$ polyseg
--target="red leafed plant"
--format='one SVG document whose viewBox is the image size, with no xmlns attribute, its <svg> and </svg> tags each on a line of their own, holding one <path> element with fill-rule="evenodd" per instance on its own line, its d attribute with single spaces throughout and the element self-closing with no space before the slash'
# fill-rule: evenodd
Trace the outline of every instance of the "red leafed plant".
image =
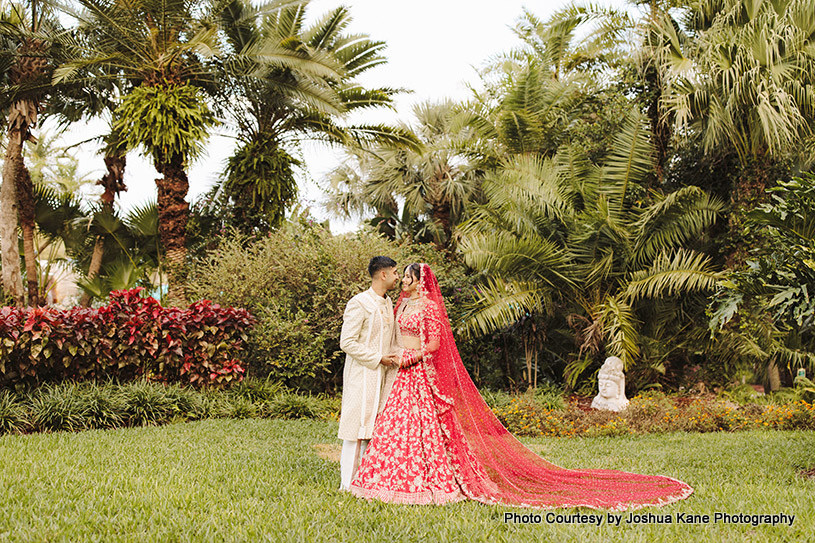
<svg viewBox="0 0 815 543">
<path fill-rule="evenodd" d="M 142 295 L 143 288 L 111 292 L 108 304 L 97 309 L 75 308 L 64 310 L 49 308 L 0 308 L 0 384 L 37 383 L 70 379 L 95 379 L 112 377 L 124 380 L 142 376 L 167 382 L 185 382 L 199 386 L 217 386 L 243 379 L 245 368 L 235 356 L 241 351 L 249 330 L 255 323 L 253 316 L 245 309 L 221 307 L 208 301 L 193 302 L 187 309 L 161 306 L 157 300 Z"/>
</svg>

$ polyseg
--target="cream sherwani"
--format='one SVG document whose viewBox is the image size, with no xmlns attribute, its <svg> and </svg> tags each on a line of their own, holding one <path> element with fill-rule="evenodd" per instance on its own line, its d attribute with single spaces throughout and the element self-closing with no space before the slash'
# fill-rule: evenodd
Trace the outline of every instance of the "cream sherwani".
<svg viewBox="0 0 815 543">
<path fill-rule="evenodd" d="M 397 373 L 397 369 L 380 365 L 382 357 L 396 350 L 396 339 L 393 308 L 390 298 L 379 296 L 372 288 L 350 299 L 345 309 L 339 347 L 347 354 L 343 374 L 343 392 L 338 437 L 344 440 L 369 440 L 372 436 L 375 417 L 383 408 Z"/>
</svg>

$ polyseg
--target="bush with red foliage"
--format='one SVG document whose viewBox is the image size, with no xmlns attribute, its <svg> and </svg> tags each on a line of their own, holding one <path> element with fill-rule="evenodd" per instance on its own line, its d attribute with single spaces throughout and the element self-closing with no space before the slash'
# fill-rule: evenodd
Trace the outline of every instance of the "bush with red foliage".
<svg viewBox="0 0 815 543">
<path fill-rule="evenodd" d="M 80 380 L 111 378 L 126 380 L 141 377 L 168 382 L 186 382 L 197 386 L 220 385 L 243 378 L 245 370 L 236 356 L 242 349 L 249 329 L 256 321 L 247 310 L 220 306 L 207 301 L 194 302 L 186 309 L 162 306 L 154 298 L 142 296 L 142 288 L 111 292 L 108 304 L 97 309 L 77 307 L 65 310 L 46 307 L 21 309 L 9 307 L 0 308 L 0 385 L 33 384 L 62 381 L 67 379 Z"/>
</svg>

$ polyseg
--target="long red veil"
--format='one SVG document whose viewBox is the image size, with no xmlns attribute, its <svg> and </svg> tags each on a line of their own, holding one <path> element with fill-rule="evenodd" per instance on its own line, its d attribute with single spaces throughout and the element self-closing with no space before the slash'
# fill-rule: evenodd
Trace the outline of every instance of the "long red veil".
<svg viewBox="0 0 815 543">
<path fill-rule="evenodd" d="M 517 440 L 500 422 L 482 398 L 465 368 L 458 352 L 437 280 L 429 266 L 421 264 L 420 292 L 436 303 L 441 313 L 442 327 L 439 349 L 429 358 L 435 369 L 436 403 L 450 443 L 448 448 L 458 469 L 461 484 L 470 497 L 480 501 L 516 506 L 541 508 L 582 507 L 598 509 L 621 510 L 668 504 L 688 497 L 694 490 L 686 483 L 669 477 L 643 475 L 611 470 L 574 470 L 562 468 L 540 457 Z M 466 468 L 472 457 L 463 452 L 467 445 L 484 470 Z M 405 298 L 404 292 L 397 302 L 397 310 Z M 490 479 L 486 481 L 478 474 L 485 471 Z"/>
</svg>

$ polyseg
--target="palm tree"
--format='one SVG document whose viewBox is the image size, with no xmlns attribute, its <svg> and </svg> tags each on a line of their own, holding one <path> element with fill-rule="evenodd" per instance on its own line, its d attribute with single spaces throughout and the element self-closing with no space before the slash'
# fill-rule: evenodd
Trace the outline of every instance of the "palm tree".
<svg viewBox="0 0 815 543">
<path fill-rule="evenodd" d="M 23 160 L 23 144 L 27 141 L 36 141 L 30 130 L 37 124 L 40 103 L 47 91 L 51 67 L 48 57 L 51 36 L 55 33 L 58 23 L 51 15 L 48 9 L 43 9 L 38 0 L 30 0 L 30 14 L 12 4 L 4 14 L 0 28 L 3 36 L 7 62 L 6 87 L 0 108 L 7 112 L 7 143 L 3 171 L 3 185 L 0 191 L 0 212 L 4 217 L 0 233 L 3 258 L 3 288 L 12 297 L 17 305 L 23 305 L 25 301 L 19 277 L 19 256 L 17 248 L 16 221 L 18 217 L 23 237 L 29 305 L 39 305 L 34 240 L 34 209 L 33 188 L 29 172 Z"/>
<path fill-rule="evenodd" d="M 43 209 L 47 209 L 46 216 L 52 224 L 57 216 L 56 224 L 49 225 L 61 232 L 59 236 L 71 254 L 77 253 L 77 247 L 86 245 L 84 238 L 67 240 L 80 232 L 93 233 L 93 251 L 87 269 L 78 270 L 88 281 L 99 275 L 105 260 L 105 241 L 114 242 L 105 226 L 115 219 L 114 201 L 119 192 L 126 189 L 123 182 L 125 156 L 109 144 L 104 161 L 108 172 L 96 184 L 104 187 L 98 203 L 89 213 L 81 214 L 77 208 L 71 215 L 72 206 L 65 206 L 64 195 L 77 195 L 81 187 L 94 182 L 77 174 L 78 161 L 68 150 L 57 145 L 60 132 L 54 133 L 41 133 L 36 144 L 29 144 L 28 152 L 36 206 L 36 223 L 42 233 L 46 232 L 41 215 Z M 107 89 L 96 87 L 82 89 L 83 93 L 74 93 L 72 89 L 64 86 L 55 90 L 46 102 L 44 115 L 58 115 L 65 125 L 68 120 L 78 120 L 85 116 L 92 116 L 99 106 L 111 114 L 109 102 L 99 95 Z M 59 229 L 60 221 L 65 224 L 75 220 L 84 223 L 67 237 L 64 229 Z M 86 104 L 79 115 L 66 111 L 67 107 L 72 109 L 80 99 Z M 88 306 L 91 300 L 91 293 L 86 289 L 80 299 L 80 305 Z M 108 219 L 104 226 L 93 224 Z M 55 239 L 56 234 L 50 233 L 49 239 Z M 92 224 L 87 224 L 87 218 Z"/>
<path fill-rule="evenodd" d="M 470 130 L 470 141 L 460 141 L 461 150 L 486 169 L 495 168 L 506 153 L 533 153 L 543 156 L 551 156 L 555 154 L 560 144 L 567 140 L 569 132 L 575 121 L 595 109 L 593 95 L 599 89 L 591 76 L 579 73 L 561 73 L 556 79 L 554 68 L 534 58 L 526 58 L 524 66 L 517 66 L 502 75 L 497 87 L 475 94 L 474 99 L 456 109 L 456 114 L 451 123 L 451 129 L 456 132 L 466 128 Z"/>
<path fill-rule="evenodd" d="M 73 193 L 57 183 L 37 181 L 40 171 L 32 169 L 32 176 L 35 180 L 33 194 L 35 213 L 36 232 L 34 243 L 38 259 L 37 264 L 38 283 L 39 287 L 38 296 L 40 300 L 44 301 L 50 288 L 48 278 L 56 263 L 69 264 L 73 248 L 85 238 L 84 230 L 75 227 L 75 222 L 84 216 L 79 201 Z"/>
<path fill-rule="evenodd" d="M 571 6 L 556 13 L 545 23 L 526 10 L 516 24 L 515 32 L 521 40 L 521 45 L 507 54 L 498 56 L 481 74 L 483 90 L 475 91 L 473 99 L 461 107 L 453 123 L 454 128 L 469 127 L 472 137 L 467 141 L 462 141 L 462 151 L 485 170 L 499 169 L 506 155 L 529 153 L 542 157 L 553 157 L 562 145 L 580 139 L 591 151 L 592 159 L 602 158 L 607 151 L 607 144 L 624 119 L 615 110 L 627 111 L 630 105 L 616 84 L 609 86 L 607 79 L 614 81 L 624 60 L 622 31 L 633 25 L 627 15 L 613 10 Z M 601 21 L 599 29 L 592 28 L 585 39 L 577 39 L 593 21 Z"/>
<path fill-rule="evenodd" d="M 568 369 L 574 380 L 592 359 L 581 357 L 585 352 L 615 355 L 623 359 L 627 367 L 640 360 L 642 326 L 637 317 L 648 310 L 646 301 L 712 289 L 721 277 L 714 271 L 709 257 L 688 247 L 723 211 L 723 204 L 693 186 L 666 195 L 654 190 L 649 201 L 635 201 L 631 196 L 653 168 L 653 149 L 648 123 L 642 114 L 634 110 L 613 142 L 610 153 L 600 165 L 592 164 L 580 150 L 564 145 L 552 159 L 526 154 L 510 156 L 499 170 L 487 176 L 483 185 L 488 202 L 473 212 L 473 218 L 462 226 L 463 238 L 460 246 L 466 262 L 486 278 L 466 326 L 472 332 L 486 332 L 511 325 L 528 314 L 551 315 L 556 304 L 573 308 L 571 321 L 580 344 L 580 357 Z"/>
<path fill-rule="evenodd" d="M 790 159 L 804 166 L 811 163 L 815 141 L 815 93 L 812 89 L 815 82 L 815 24 L 811 2 L 800 0 L 777 2 L 753 2 L 741 0 L 711 0 L 697 3 L 686 9 L 687 30 L 695 39 L 683 42 L 677 28 L 665 26 L 665 34 L 669 37 L 672 68 L 669 94 L 666 100 L 680 128 L 700 133 L 706 153 L 735 154 L 742 169 L 731 196 L 734 212 L 731 216 L 731 231 L 739 233 L 745 214 L 764 198 L 765 188 L 775 182 L 774 165 Z M 731 266 L 745 259 L 746 248 L 742 242 L 730 256 Z"/>
<path fill-rule="evenodd" d="M 95 235 L 91 238 L 85 237 L 83 241 L 72 248 L 72 254 L 77 266 L 84 276 L 78 283 L 84 292 L 83 297 L 102 299 L 106 299 L 111 290 L 129 289 L 138 286 L 143 286 L 152 291 L 160 287 L 162 271 L 159 247 L 158 212 L 155 201 L 131 210 L 124 216 L 100 207 L 89 215 L 75 221 L 75 227 L 85 230 L 89 229 Z M 103 259 L 98 266 L 98 272 L 92 276 L 83 270 L 91 268 L 87 261 L 99 257 L 95 250 L 95 243 L 89 241 L 101 238 L 107 240 L 107 247 L 103 254 Z"/>
<path fill-rule="evenodd" d="M 648 118 L 653 136 L 654 154 L 654 175 L 648 185 L 661 186 L 671 144 L 673 119 L 671 110 L 666 107 L 665 98 L 668 91 L 670 60 L 670 49 L 688 41 L 688 36 L 676 30 L 680 25 L 672 14 L 678 4 L 673 0 L 628 0 L 628 5 L 640 8 L 641 16 L 636 18 L 627 10 L 600 7 L 595 5 L 572 4 L 555 13 L 548 22 L 543 22 L 527 11 L 516 26 L 516 32 L 525 44 L 527 53 L 549 66 L 555 79 L 562 74 L 593 72 L 611 80 L 626 81 L 628 72 L 633 75 L 632 87 L 623 90 L 634 94 Z M 580 40 L 576 40 L 578 33 L 585 34 Z"/>
<path fill-rule="evenodd" d="M 413 108 L 418 125 L 413 129 L 422 146 L 416 149 L 388 145 L 375 148 L 369 152 L 358 152 L 351 155 L 356 161 L 357 171 L 347 165 L 335 169 L 329 177 L 332 187 L 327 208 L 341 216 L 363 215 L 372 211 L 378 213 L 375 222 L 385 230 L 401 233 L 418 240 L 429 240 L 441 248 L 451 250 L 455 247 L 454 228 L 465 219 L 468 204 L 478 200 L 480 193 L 480 170 L 473 168 L 459 150 L 457 141 L 464 129 L 455 132 L 452 127 L 453 103 L 448 101 L 436 104 L 422 103 Z"/>
<path fill-rule="evenodd" d="M 697 36 L 692 50 L 672 49 L 676 77 L 669 100 L 680 125 L 696 128 L 703 133 L 706 150 L 712 151 L 718 148 L 732 148 L 743 165 L 754 159 L 784 156 L 790 153 L 812 151 L 803 144 L 813 145 L 813 115 L 815 111 L 815 94 L 808 87 L 815 77 L 812 70 L 815 65 L 815 24 L 810 3 L 803 0 L 793 0 L 776 4 L 769 2 L 746 2 L 742 0 L 711 0 L 694 6 L 687 16 L 693 30 Z M 681 71 L 689 66 L 694 66 L 693 72 Z"/>
<path fill-rule="evenodd" d="M 357 109 L 391 105 L 395 89 L 383 88 L 366 89 L 356 81 L 359 75 L 387 61 L 380 53 L 385 45 L 364 35 L 350 35 L 344 33 L 351 19 L 348 8 L 340 7 L 327 13 L 311 26 L 304 24 L 309 1 L 274 2 L 254 8 L 248 0 L 232 0 L 221 13 L 220 24 L 226 36 L 229 52 L 219 64 L 223 81 L 219 87 L 225 95 L 218 101 L 224 114 L 234 122 L 240 144 L 228 163 L 224 184 L 219 188 L 223 199 L 228 199 L 238 224 L 245 229 L 257 228 L 268 229 L 279 225 L 288 206 L 294 202 L 297 191 L 293 168 L 301 164 L 293 156 L 304 137 L 341 145 L 381 142 L 410 145 L 414 143 L 405 132 L 385 126 L 342 126 L 338 121 Z"/>
<path fill-rule="evenodd" d="M 75 81 L 87 76 L 89 69 L 96 68 L 109 77 L 126 81 L 129 87 L 114 115 L 113 128 L 122 137 L 121 142 L 125 149 L 141 148 L 151 158 L 162 177 L 156 180 L 158 192 L 159 231 L 170 274 L 168 298 L 171 303 L 180 303 L 184 298 L 179 276 L 186 252 L 186 228 L 188 205 L 185 199 L 188 190 L 187 163 L 200 154 L 208 129 L 216 123 L 202 88 L 212 86 L 213 77 L 201 58 L 217 51 L 216 27 L 211 6 L 200 0 L 140 0 L 124 4 L 93 0 L 80 0 L 81 10 L 68 10 L 87 34 L 94 36 L 79 56 L 63 64 L 54 75 L 57 81 Z"/>
<path fill-rule="evenodd" d="M 24 299 L 18 242 L 18 236 L 16 187 L 14 182 L 4 182 L 0 188 L 0 251 L 2 258 L 2 275 L 3 303 L 10 302 L 22 306 Z M 8 88 L 11 69 L 15 63 L 14 42 L 7 29 L 17 27 L 21 22 L 17 16 L 19 12 L 10 10 L 4 1 L 0 10 L 0 27 L 3 31 L 0 35 L 0 82 L 4 88 Z M 13 163 L 9 163 L 7 172 L 4 161 L 3 179 L 13 179 L 17 176 L 13 168 Z M 10 104 L 4 102 L 0 110 L 5 127 Z"/>
<path fill-rule="evenodd" d="M 104 117 L 112 125 L 120 96 L 133 88 L 134 84 L 111 76 L 107 66 L 87 66 L 83 75 L 75 74 L 70 78 L 70 83 L 65 82 L 53 88 L 45 107 L 44 115 L 56 117 L 63 126 L 97 117 Z M 104 189 L 98 200 L 102 213 L 113 214 L 114 201 L 119 194 L 127 189 L 124 183 L 124 175 L 126 163 L 126 148 L 115 129 L 110 126 L 107 134 L 101 138 L 103 142 L 103 160 L 106 172 L 96 183 Z M 92 29 L 82 27 L 71 30 L 60 37 L 60 54 L 56 60 L 58 64 L 74 61 L 93 49 L 95 40 L 101 37 Z M 91 279 L 100 273 L 105 251 L 106 237 L 102 228 L 95 236 L 92 257 L 85 275 Z M 86 291 L 80 299 L 80 305 L 89 305 L 90 297 Z"/>
</svg>

